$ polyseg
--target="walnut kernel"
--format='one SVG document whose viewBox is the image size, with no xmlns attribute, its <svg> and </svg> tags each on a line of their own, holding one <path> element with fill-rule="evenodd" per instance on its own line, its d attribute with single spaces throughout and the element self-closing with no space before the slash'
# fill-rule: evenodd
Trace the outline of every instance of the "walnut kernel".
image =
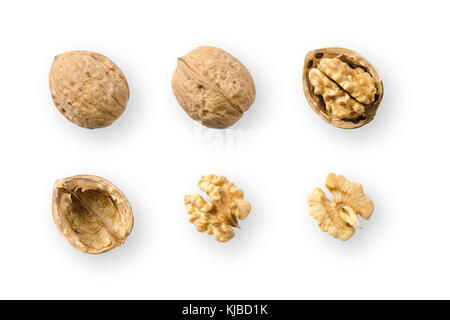
<svg viewBox="0 0 450 320">
<path fill-rule="evenodd" d="M 347 129 L 356 128 L 366 124 L 373 119 L 383 96 L 383 84 L 374 67 L 364 58 L 356 52 L 342 48 L 324 48 L 309 52 L 306 56 L 303 71 L 303 86 L 305 95 L 312 108 L 326 121 L 338 127 Z"/>
<path fill-rule="evenodd" d="M 238 219 L 242 220 L 247 217 L 250 211 L 251 207 L 249 203 L 243 200 L 244 195 L 242 191 L 238 188 L 224 176 L 210 175 L 205 175 L 200 178 L 198 185 L 200 189 L 209 195 L 210 199 L 207 203 L 199 194 L 185 196 L 184 200 L 186 209 L 190 216 L 190 220 L 196 227 L 199 232 L 207 231 L 209 235 L 213 233 L 217 241 L 222 242 L 228 241 L 235 236 L 235 231 L 230 227 L 235 227 L 239 228 Z"/>
<path fill-rule="evenodd" d="M 309 211 L 312 217 L 316 219 L 320 228 L 334 237 L 343 241 L 348 240 L 354 233 L 354 227 L 361 228 L 357 216 L 359 214 L 363 218 L 367 220 L 371 217 L 374 207 L 372 200 L 364 194 L 362 184 L 351 182 L 341 175 L 337 176 L 331 172 L 327 177 L 325 184 L 328 190 L 332 193 L 334 197 L 333 201 L 328 200 L 324 192 L 319 188 L 314 189 L 313 193 L 308 196 Z"/>
</svg>

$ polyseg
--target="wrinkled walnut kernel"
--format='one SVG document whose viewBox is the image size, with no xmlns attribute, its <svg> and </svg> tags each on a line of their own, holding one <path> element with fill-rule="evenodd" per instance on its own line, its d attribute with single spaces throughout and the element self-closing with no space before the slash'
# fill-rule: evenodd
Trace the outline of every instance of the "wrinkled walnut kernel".
<svg viewBox="0 0 450 320">
<path fill-rule="evenodd" d="M 340 119 L 345 118 L 355 118 L 364 114 L 364 106 L 355 100 L 351 98 L 349 94 L 342 90 L 322 72 L 317 69 L 311 69 L 309 73 L 309 78 L 314 88 L 314 93 L 322 96 L 324 100 L 327 111 L 331 112 L 332 116 Z"/>
<path fill-rule="evenodd" d="M 341 48 L 325 48 L 312 51 L 306 55 L 303 73 L 303 85 L 306 98 L 313 109 L 326 121 L 340 128 L 357 128 L 371 121 L 374 117 L 383 95 L 383 84 L 376 71 L 370 63 L 356 52 Z"/>
<path fill-rule="evenodd" d="M 235 231 L 230 227 L 235 227 L 239 228 L 238 219 L 242 220 L 247 217 L 250 211 L 251 207 L 249 203 L 243 200 L 244 194 L 231 182 L 227 180 L 225 176 L 209 175 L 201 177 L 198 183 L 199 188 L 211 198 L 207 203 L 199 194 L 185 196 L 184 200 L 186 209 L 191 216 L 190 220 L 196 227 L 199 232 L 207 231 L 209 235 L 214 234 L 217 241 L 222 242 L 228 241 L 235 236 Z"/>
<path fill-rule="evenodd" d="M 122 244 L 130 233 L 133 225 L 133 217 L 131 208 L 124 194 L 110 182 L 100 177 L 89 175 L 78 175 L 69 178 L 57 180 L 54 186 L 52 209 L 54 221 L 58 229 L 72 246 L 83 252 L 97 254 L 108 251 Z"/>
<path fill-rule="evenodd" d="M 316 219 L 320 228 L 334 237 L 343 241 L 348 240 L 354 233 L 354 227 L 361 228 L 357 217 L 358 213 L 362 217 L 367 220 L 371 217 L 374 207 L 372 200 L 365 195 L 361 184 L 348 181 L 342 174 L 337 176 L 331 172 L 327 177 L 325 184 L 328 190 L 332 193 L 334 197 L 333 201 L 329 200 L 320 188 L 315 188 L 312 194 L 308 196 L 309 211 L 312 217 Z"/>
<path fill-rule="evenodd" d="M 320 60 L 318 67 L 325 75 L 334 81 L 346 92 L 353 98 L 359 102 L 365 104 L 369 104 L 374 101 L 376 90 L 374 80 L 369 73 L 364 71 L 362 68 L 358 67 L 354 69 L 352 68 L 346 63 L 336 58 L 331 59 L 329 58 L 324 58 Z"/>
</svg>

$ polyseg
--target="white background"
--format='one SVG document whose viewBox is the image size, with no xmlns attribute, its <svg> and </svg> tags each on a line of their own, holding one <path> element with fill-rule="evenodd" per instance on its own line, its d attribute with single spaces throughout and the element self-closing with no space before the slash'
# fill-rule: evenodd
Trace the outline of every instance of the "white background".
<svg viewBox="0 0 450 320">
<path fill-rule="evenodd" d="M 448 122 L 450 117 L 449 92 L 449 9 L 446 1 L 206 1 L 43 1 L 2 1 L 0 12 L 1 48 L 1 123 L 0 298 L 285 299 L 328 298 L 450 298 L 449 213 L 449 169 Z M 176 58 L 201 45 L 213 45 L 225 49 L 240 60 L 253 74 L 257 91 L 256 102 L 237 124 L 227 130 L 211 130 L 197 125 L 179 107 L 171 91 L 171 77 L 176 65 Z M 304 55 L 310 50 L 330 46 L 342 46 L 359 52 L 375 66 L 384 82 L 385 94 L 375 119 L 363 128 L 347 131 L 330 126 L 311 110 L 302 92 L 301 77 Z M 89 255 L 77 251 L 58 233 L 51 216 L 52 187 L 56 179 L 84 173 L 106 177 L 124 192 L 133 207 L 136 225 L 124 245 L 102 255 Z M 67 121 L 53 105 L 48 88 L 48 74 L 54 55 L 79 48 L 104 54 L 119 66 L 129 81 L 131 96 L 125 113 L 107 129 L 85 130 Z M 201 175 L 212 173 L 225 175 L 243 190 L 253 209 L 231 242 L 218 244 L 212 236 L 195 231 L 184 208 L 183 195 L 198 193 L 197 181 Z M 348 242 L 342 242 L 321 231 L 309 213 L 306 198 L 315 186 L 323 188 L 327 173 L 335 172 L 361 184 L 376 206 L 373 216 Z"/>
</svg>

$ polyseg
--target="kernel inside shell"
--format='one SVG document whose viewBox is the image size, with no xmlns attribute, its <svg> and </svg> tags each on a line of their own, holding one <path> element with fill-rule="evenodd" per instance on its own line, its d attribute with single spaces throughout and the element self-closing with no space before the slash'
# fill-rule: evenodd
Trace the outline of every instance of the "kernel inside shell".
<svg viewBox="0 0 450 320">
<path fill-rule="evenodd" d="M 347 129 L 357 128 L 372 121 L 380 104 L 384 91 L 382 82 L 376 70 L 364 57 L 349 49 L 332 47 L 314 50 L 306 54 L 302 77 L 304 93 L 310 105 L 324 120 L 337 127 Z M 313 71 L 320 71 L 321 81 L 314 83 L 310 76 L 315 76 L 314 79 L 318 79 L 318 73 Z"/>
</svg>

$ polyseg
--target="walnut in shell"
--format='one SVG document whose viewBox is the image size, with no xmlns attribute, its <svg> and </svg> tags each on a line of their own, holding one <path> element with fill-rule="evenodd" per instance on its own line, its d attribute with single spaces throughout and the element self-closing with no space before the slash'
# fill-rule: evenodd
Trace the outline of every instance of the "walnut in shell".
<svg viewBox="0 0 450 320">
<path fill-rule="evenodd" d="M 252 76 L 242 63 L 228 53 L 221 49 L 204 45 L 190 52 L 186 56 L 178 58 L 178 63 L 172 79 L 172 89 L 179 104 L 191 118 L 210 128 L 226 128 L 232 125 L 240 119 L 244 112 L 248 110 L 255 100 L 255 86 Z"/>
<path fill-rule="evenodd" d="M 207 203 L 199 194 L 185 196 L 184 201 L 187 212 L 191 215 L 190 220 L 196 227 L 199 232 L 207 231 L 209 235 L 213 233 L 217 241 L 222 242 L 228 241 L 235 236 L 235 232 L 231 227 L 239 227 L 238 219 L 242 220 L 247 217 L 250 211 L 251 207 L 249 203 L 243 200 L 244 195 L 242 191 L 238 188 L 224 176 L 210 175 L 206 175 L 201 177 L 198 183 L 199 188 L 207 194 L 210 198 Z"/>
<path fill-rule="evenodd" d="M 341 175 L 337 176 L 331 172 L 327 177 L 325 185 L 334 197 L 333 201 L 328 200 L 324 192 L 319 188 L 315 188 L 312 194 L 308 196 L 309 211 L 312 217 L 316 219 L 320 228 L 334 237 L 343 241 L 347 240 L 353 235 L 355 231 L 354 227 L 361 228 L 357 215 L 367 220 L 371 217 L 374 207 L 372 200 L 365 194 L 362 185 L 358 183 L 351 182 Z"/>
<path fill-rule="evenodd" d="M 50 91 L 52 96 L 53 101 L 58 110 L 70 121 L 82 127 L 93 129 L 105 127 L 113 123 L 125 110 L 129 96 L 129 89 L 127 81 L 124 75 L 118 67 L 109 59 L 101 54 L 85 51 L 71 51 L 56 56 L 51 67 L 49 78 Z"/>
<path fill-rule="evenodd" d="M 91 175 L 79 175 L 55 181 L 52 203 L 52 212 L 54 221 L 58 229 L 72 246 L 83 252 L 94 254 L 104 253 L 123 244 L 133 228 L 133 214 L 129 203 L 123 193 L 110 182 L 103 178 Z"/>
<path fill-rule="evenodd" d="M 309 52 L 306 56 L 302 75 L 304 92 L 311 107 L 327 122 L 337 127 L 347 129 L 358 128 L 368 123 L 374 118 L 383 96 L 383 84 L 375 68 L 364 58 L 356 52 L 342 48 L 324 48 Z"/>
</svg>

